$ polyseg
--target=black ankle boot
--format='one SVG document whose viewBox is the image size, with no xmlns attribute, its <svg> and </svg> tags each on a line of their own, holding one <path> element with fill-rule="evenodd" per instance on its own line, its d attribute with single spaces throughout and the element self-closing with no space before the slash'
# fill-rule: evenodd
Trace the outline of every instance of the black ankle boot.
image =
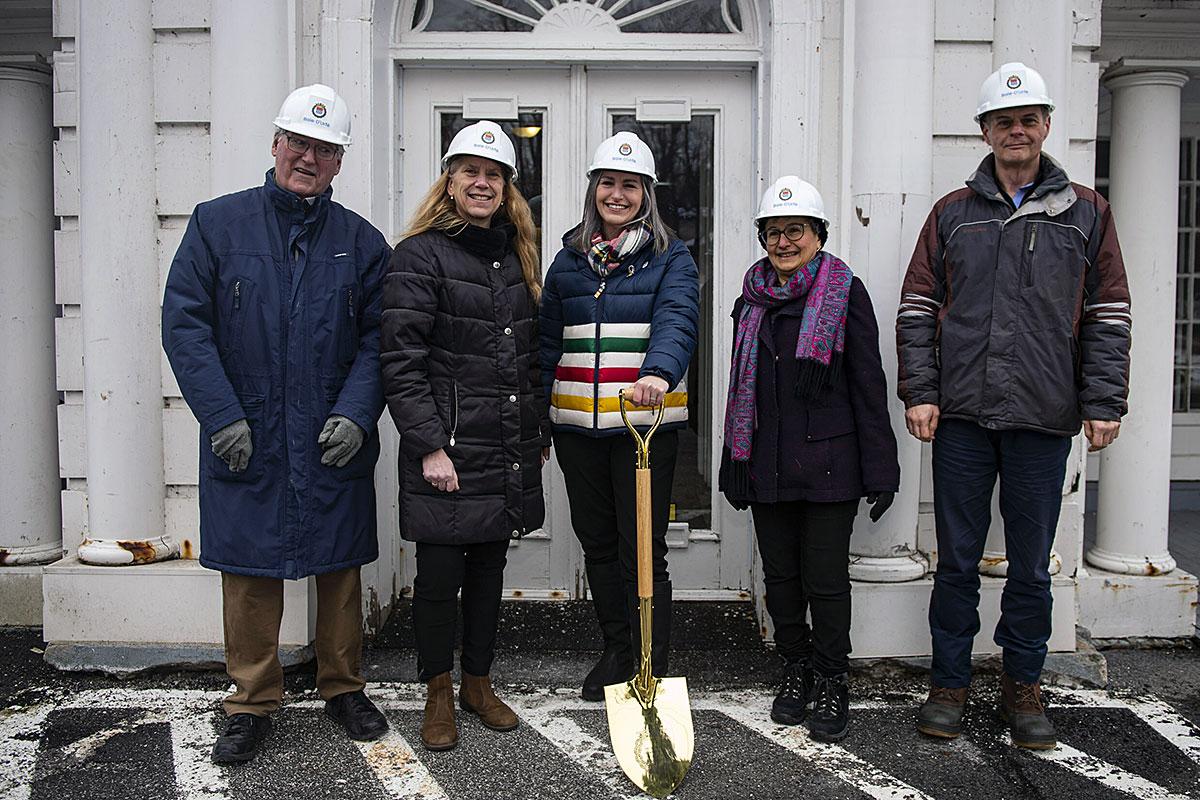
<svg viewBox="0 0 1200 800">
<path fill-rule="evenodd" d="M 624 584 L 620 574 L 619 565 L 615 561 L 608 564 L 586 564 L 589 588 L 598 622 L 604 638 L 604 651 L 596 664 L 584 679 L 581 694 L 583 699 L 589 701 L 604 701 L 604 686 L 628 680 L 635 670 L 636 660 L 631 644 L 630 631 Z"/>
<path fill-rule="evenodd" d="M 772 704 L 770 717 L 774 722 L 784 725 L 798 725 L 802 723 L 806 715 L 809 701 L 813 694 L 814 677 L 810 665 L 807 661 L 784 662 L 779 690 Z"/>
<path fill-rule="evenodd" d="M 813 693 L 813 709 L 808 722 L 808 727 L 813 738 L 819 741 L 836 742 L 844 739 L 848 732 L 848 681 L 845 673 L 834 676 L 825 676 L 818 673 L 815 677 Z"/>
</svg>

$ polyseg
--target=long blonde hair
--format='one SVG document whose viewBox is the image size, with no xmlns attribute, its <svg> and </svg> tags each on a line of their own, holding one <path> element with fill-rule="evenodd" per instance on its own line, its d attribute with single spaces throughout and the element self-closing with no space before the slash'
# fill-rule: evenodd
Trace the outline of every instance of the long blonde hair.
<svg viewBox="0 0 1200 800">
<path fill-rule="evenodd" d="M 516 237 L 513 248 L 519 259 L 525 284 L 535 302 L 539 301 L 541 292 L 541 271 L 536 232 L 531 211 L 527 202 L 514 182 L 506 181 L 502 205 L 493 217 L 493 225 L 502 213 L 516 228 Z M 455 203 L 448 193 L 449 180 L 459 162 L 455 158 L 433 184 L 419 205 L 406 231 L 401 235 L 402 240 L 430 230 L 438 230 L 450 234 L 459 232 L 469 223 L 458 213 Z"/>
</svg>

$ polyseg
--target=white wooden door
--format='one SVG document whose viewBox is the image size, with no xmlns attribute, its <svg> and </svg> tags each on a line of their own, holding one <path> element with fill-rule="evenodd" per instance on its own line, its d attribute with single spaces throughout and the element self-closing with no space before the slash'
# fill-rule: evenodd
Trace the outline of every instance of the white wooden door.
<svg viewBox="0 0 1200 800">
<path fill-rule="evenodd" d="M 458 128 L 482 117 L 505 124 L 517 146 L 522 188 L 540 219 L 544 269 L 561 246 L 561 235 L 579 221 L 589 159 L 599 142 L 616 130 L 636 130 L 654 149 L 660 177 L 657 195 L 665 216 L 692 250 L 701 271 L 701 341 L 689 377 L 691 427 L 683 434 L 673 502 L 676 518 L 669 535 L 671 572 L 678 596 L 700 598 L 743 596 L 750 591 L 752 548 L 746 523 L 715 490 L 732 331 L 729 315 L 744 271 L 754 257 L 752 225 L 755 180 L 752 147 L 753 72 L 748 70 L 609 69 L 577 65 L 558 68 L 483 68 L 461 69 L 406 67 L 401 72 L 399 214 L 406 221 L 440 171 L 440 158 Z M 570 526 L 569 509 L 560 471 L 553 459 L 542 476 L 548 493 L 546 527 L 511 545 L 505 577 L 505 596 L 546 599 L 584 596 L 582 555 Z M 409 586 L 415 571 L 411 547 L 405 549 L 404 583 Z"/>
</svg>

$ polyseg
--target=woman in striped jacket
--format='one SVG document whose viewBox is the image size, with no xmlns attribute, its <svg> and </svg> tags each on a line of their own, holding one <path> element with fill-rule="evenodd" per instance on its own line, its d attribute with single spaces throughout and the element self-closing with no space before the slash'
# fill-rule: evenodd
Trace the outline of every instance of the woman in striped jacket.
<svg viewBox="0 0 1200 800">
<path fill-rule="evenodd" d="M 589 588 L 604 640 L 603 656 L 583 681 L 582 696 L 588 700 L 603 700 L 603 686 L 626 680 L 633 674 L 640 645 L 636 589 L 635 447 L 621 420 L 618 394 L 623 388 L 631 402 L 649 408 L 665 402 L 665 418 L 651 449 L 654 599 L 652 668 L 655 675 L 665 674 L 669 644 L 671 587 L 666 560 L 666 531 L 678 436 L 687 419 L 686 372 L 696 344 L 698 321 L 698 270 L 686 246 L 662 222 L 655 199 L 655 161 L 647 145 L 633 134 L 623 131 L 601 143 L 590 166 L 582 222 L 564 236 L 564 245 L 547 271 L 540 309 L 541 376 L 550 406 L 554 446 L 564 474 L 574 530 L 583 549 Z M 644 432 L 656 413 L 645 407 L 630 414 L 631 421 Z"/>
</svg>

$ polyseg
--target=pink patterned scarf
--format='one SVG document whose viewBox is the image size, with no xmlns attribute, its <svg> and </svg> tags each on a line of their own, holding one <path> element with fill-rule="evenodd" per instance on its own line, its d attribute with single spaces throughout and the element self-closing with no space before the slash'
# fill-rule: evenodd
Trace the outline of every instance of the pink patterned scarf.
<svg viewBox="0 0 1200 800">
<path fill-rule="evenodd" d="M 775 271 L 766 257 L 749 267 L 744 279 L 742 296 L 746 302 L 736 328 L 724 429 L 725 444 L 735 462 L 749 462 L 756 422 L 756 387 L 758 367 L 759 330 L 768 310 L 800 298 L 805 302 L 795 354 L 801 365 L 800 380 L 794 391 L 801 397 L 813 397 L 836 376 L 844 349 L 848 299 L 853 276 L 850 268 L 839 259 L 821 250 L 808 264 L 797 270 L 784 285 L 778 284 Z"/>
</svg>

